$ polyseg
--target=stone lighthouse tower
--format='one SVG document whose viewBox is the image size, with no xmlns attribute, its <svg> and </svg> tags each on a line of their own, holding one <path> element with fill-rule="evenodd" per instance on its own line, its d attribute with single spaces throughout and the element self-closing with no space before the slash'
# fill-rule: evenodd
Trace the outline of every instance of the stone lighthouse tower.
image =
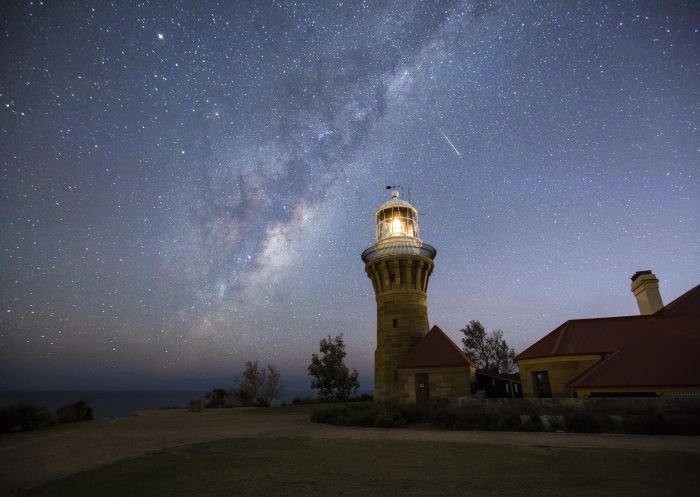
<svg viewBox="0 0 700 497">
<path fill-rule="evenodd" d="M 376 297 L 377 309 L 377 345 L 375 353 L 375 382 L 374 399 L 378 401 L 399 401 L 403 388 L 399 383 L 398 365 L 428 332 L 427 293 L 428 282 L 434 266 L 433 262 L 437 251 L 419 238 L 418 212 L 410 203 L 400 199 L 398 191 L 392 191 L 390 200 L 376 210 L 376 243 L 361 254 L 367 275 L 371 279 Z"/>
</svg>

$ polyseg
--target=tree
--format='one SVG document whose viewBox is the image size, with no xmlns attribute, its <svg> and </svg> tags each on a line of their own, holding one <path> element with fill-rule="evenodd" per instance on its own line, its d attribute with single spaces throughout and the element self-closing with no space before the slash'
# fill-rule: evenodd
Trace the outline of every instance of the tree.
<svg viewBox="0 0 700 497">
<path fill-rule="evenodd" d="M 239 400 L 242 405 L 250 405 L 269 406 L 273 400 L 280 396 L 282 388 L 279 370 L 274 365 L 268 365 L 266 369 L 258 366 L 258 361 L 247 361 L 241 378 L 237 379 L 239 384 L 238 391 L 238 396 Z"/>
<path fill-rule="evenodd" d="M 495 370 L 500 373 L 511 373 L 515 371 L 515 350 L 509 347 L 504 339 L 502 330 L 495 330 L 488 334 L 482 324 L 476 320 L 472 320 L 460 331 L 465 335 L 462 339 L 463 347 L 464 352 L 469 356 L 479 369 L 491 370 Z"/>
<path fill-rule="evenodd" d="M 280 396 L 282 390 L 281 379 L 280 381 L 281 376 L 279 370 L 274 366 L 268 364 L 267 369 L 264 373 L 264 383 L 262 389 L 262 399 L 264 400 L 265 404 L 269 406 L 272 402 Z"/>
<path fill-rule="evenodd" d="M 261 393 L 265 380 L 265 370 L 259 367 L 257 361 L 247 361 L 245 364 L 245 368 L 239 383 L 239 393 L 242 404 L 254 404 L 259 403 Z"/>
<path fill-rule="evenodd" d="M 0 407 L 0 433 L 4 433 L 14 431 L 22 431 L 29 430 L 51 426 L 55 424 L 52 414 L 46 407 L 34 405 L 30 402 L 23 402 L 12 405 L 9 405 Z"/>
<path fill-rule="evenodd" d="M 344 363 L 344 359 L 346 355 L 342 334 L 331 339 L 330 335 L 320 341 L 320 356 L 313 353 L 311 363 L 308 368 L 309 374 L 312 378 L 311 388 L 318 389 L 322 396 L 341 401 L 347 402 L 349 398 L 359 387 L 359 374 L 354 368 L 351 373 Z"/>
<path fill-rule="evenodd" d="M 58 423 L 64 423 L 84 421 L 92 420 L 93 416 L 92 407 L 85 401 L 81 400 L 70 404 L 65 405 L 57 409 L 56 414 L 56 419 Z"/>
</svg>

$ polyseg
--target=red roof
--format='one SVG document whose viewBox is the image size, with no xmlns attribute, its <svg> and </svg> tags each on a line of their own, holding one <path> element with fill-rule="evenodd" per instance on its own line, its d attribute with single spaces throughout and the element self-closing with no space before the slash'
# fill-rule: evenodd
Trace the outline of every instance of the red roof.
<svg viewBox="0 0 700 497">
<path fill-rule="evenodd" d="M 437 326 L 433 326 L 432 328 L 418 344 L 412 349 L 407 357 L 399 364 L 399 368 L 415 368 L 468 366 L 473 364 L 466 354 Z"/>
<path fill-rule="evenodd" d="M 573 320 L 567 321 L 517 356 L 518 360 L 554 356 L 599 354 L 604 358 L 570 381 L 569 385 L 577 387 L 685 386 L 700 385 L 700 284 L 652 315 Z"/>
</svg>

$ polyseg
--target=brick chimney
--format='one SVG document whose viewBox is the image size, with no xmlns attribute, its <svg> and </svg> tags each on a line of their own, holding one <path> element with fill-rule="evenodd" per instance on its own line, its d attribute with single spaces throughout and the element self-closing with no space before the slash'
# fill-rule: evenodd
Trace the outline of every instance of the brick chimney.
<svg viewBox="0 0 700 497">
<path fill-rule="evenodd" d="M 641 315 L 648 315 L 654 313 L 663 307 L 662 299 L 659 290 L 658 280 L 651 270 L 636 272 L 631 278 L 631 290 L 636 299 Z"/>
</svg>

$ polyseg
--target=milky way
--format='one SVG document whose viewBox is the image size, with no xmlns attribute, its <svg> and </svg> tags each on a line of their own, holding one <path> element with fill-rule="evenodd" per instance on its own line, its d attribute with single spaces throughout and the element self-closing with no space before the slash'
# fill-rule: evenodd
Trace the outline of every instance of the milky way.
<svg viewBox="0 0 700 497">
<path fill-rule="evenodd" d="M 654 269 L 666 303 L 700 282 L 700 9 L 694 4 L 559 2 L 308 2 L 41 2 L 3 3 L 2 72 L 0 90 L 1 207 L 0 242 L 0 377 L 5 388 L 207 388 L 232 380 L 247 359 L 278 364 L 289 384 L 304 384 L 305 368 L 321 337 L 343 333 L 363 386 L 371 389 L 375 340 L 375 298 L 358 255 L 373 242 L 373 212 L 388 197 L 384 186 L 398 184 L 421 213 L 421 237 L 439 250 L 429 290 L 429 318 L 456 339 L 467 320 L 480 319 L 488 329 L 502 328 L 509 343 L 519 351 L 567 319 L 637 313 L 628 278 L 637 270 Z"/>
</svg>

